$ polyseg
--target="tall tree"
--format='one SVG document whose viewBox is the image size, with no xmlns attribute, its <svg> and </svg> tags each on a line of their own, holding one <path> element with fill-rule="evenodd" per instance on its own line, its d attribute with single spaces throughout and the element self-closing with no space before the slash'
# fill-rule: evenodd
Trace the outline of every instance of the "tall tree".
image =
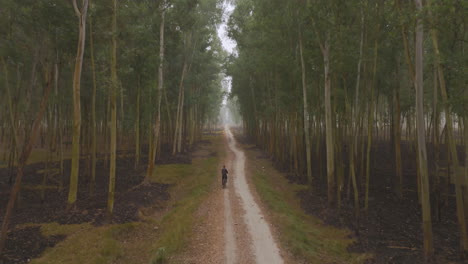
<svg viewBox="0 0 468 264">
<path fill-rule="evenodd" d="M 108 191 L 107 212 L 109 216 L 112 216 L 114 207 L 116 166 L 116 156 L 117 122 L 117 103 L 116 101 L 118 84 L 117 69 L 117 0 L 113 0 L 112 5 L 112 35 L 111 58 L 111 79 L 110 96 L 111 126 L 110 130 L 111 134 L 110 149 L 110 163 L 109 186 Z"/>
<path fill-rule="evenodd" d="M 155 160 L 156 155 L 157 145 L 160 140 L 161 120 L 161 102 L 163 90 L 164 80 L 163 68 L 164 66 L 164 36 L 165 18 L 166 2 L 167 1 L 163 0 L 160 7 L 161 20 L 160 24 L 159 39 L 159 56 L 158 77 L 157 100 L 157 110 L 155 119 L 155 123 L 153 129 L 153 136 L 152 145 L 150 148 L 151 153 L 148 160 L 148 166 L 146 176 L 146 180 L 149 180 L 153 173 Z"/>
<path fill-rule="evenodd" d="M 306 72 L 304 60 L 303 49 L 303 42 L 301 29 L 300 26 L 298 30 L 299 34 L 299 48 L 300 52 L 301 70 L 302 81 L 303 103 L 303 110 L 304 122 L 303 120 L 304 128 L 304 134 L 306 145 L 306 152 L 307 174 L 307 178 L 310 184 L 312 184 L 312 178 L 311 153 L 310 134 L 309 123 L 310 125 L 309 115 L 309 111 L 307 101 L 307 93 L 306 76 Z"/>
<path fill-rule="evenodd" d="M 48 104 L 49 95 L 53 87 L 53 83 L 52 72 L 49 73 L 47 80 L 47 86 L 45 90 L 41 101 L 40 106 L 32 125 L 31 131 L 23 146 L 21 157 L 20 157 L 16 175 L 15 183 L 12 188 L 6 210 L 5 215 L 3 219 L 0 234 L 0 254 L 2 253 L 5 246 L 6 241 L 9 222 L 14 210 L 15 203 L 17 199 L 21 186 L 22 180 L 24 173 L 24 168 L 26 165 L 33 148 L 33 146 L 36 142 L 39 136 L 40 128 L 41 123 Z"/>
<path fill-rule="evenodd" d="M 85 43 L 86 33 L 86 22 L 88 7 L 88 0 L 82 0 L 81 8 L 78 8 L 76 0 L 72 1 L 75 14 L 78 18 L 79 26 L 79 34 L 78 45 L 75 63 L 75 68 L 73 78 L 73 127 L 72 150 L 72 161 L 68 201 L 68 207 L 70 208 L 74 206 L 77 198 L 78 180 L 79 173 L 80 151 L 81 116 L 80 89 L 81 75 Z"/>
<path fill-rule="evenodd" d="M 425 126 L 423 104 L 423 23 L 423 19 L 419 16 L 417 19 L 416 31 L 415 54 L 415 78 L 416 100 L 416 112 L 417 134 L 418 160 L 419 160 L 418 164 L 420 176 L 422 217 L 424 237 L 424 254 L 427 260 L 433 255 L 433 240 L 432 227 L 429 186 L 429 177 L 427 169 L 427 157 L 425 135 Z M 422 13 L 422 0 L 414 0 L 418 11 Z"/>
</svg>

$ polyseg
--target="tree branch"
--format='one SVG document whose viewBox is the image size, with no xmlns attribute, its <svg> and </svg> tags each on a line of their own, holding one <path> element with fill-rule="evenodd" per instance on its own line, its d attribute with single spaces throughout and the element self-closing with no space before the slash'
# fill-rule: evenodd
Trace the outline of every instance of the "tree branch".
<svg viewBox="0 0 468 264">
<path fill-rule="evenodd" d="M 79 17 L 81 17 L 81 13 L 78 8 L 77 5 L 76 0 L 72 0 L 73 7 L 76 15 Z"/>
</svg>

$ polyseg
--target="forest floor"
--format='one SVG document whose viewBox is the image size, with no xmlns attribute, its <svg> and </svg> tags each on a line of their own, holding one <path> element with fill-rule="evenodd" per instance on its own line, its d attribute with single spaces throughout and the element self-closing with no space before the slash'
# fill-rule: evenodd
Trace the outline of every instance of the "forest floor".
<svg viewBox="0 0 468 264">
<path fill-rule="evenodd" d="M 418 200 L 416 189 L 416 171 L 412 162 L 413 159 L 407 145 L 403 145 L 403 172 L 405 190 L 403 199 L 398 201 L 393 188 L 393 181 L 395 177 L 392 173 L 391 152 L 389 144 L 376 143 L 380 155 L 374 156 L 371 172 L 371 178 L 369 202 L 369 210 L 367 215 L 362 211 L 358 222 L 354 216 L 354 210 L 352 196 L 347 195 L 345 190 L 341 209 L 330 209 L 327 200 L 327 187 L 325 181 L 315 180 L 312 189 L 306 185 L 304 179 L 287 173 L 281 170 L 277 164 L 270 169 L 256 169 L 259 171 L 255 181 L 261 181 L 262 174 L 274 175 L 279 174 L 274 181 L 279 181 L 290 187 L 280 187 L 283 193 L 290 192 L 286 189 L 296 186 L 292 199 L 299 199 L 300 207 L 303 212 L 329 226 L 350 230 L 349 236 L 354 242 L 346 248 L 351 253 L 364 253 L 371 257 L 362 262 L 380 264 L 389 263 L 402 264 L 425 263 L 422 252 L 423 239 L 421 219 L 421 210 Z M 456 207 L 453 186 L 446 183 L 443 192 L 448 193 L 439 200 L 440 216 L 437 220 L 433 211 L 434 258 L 428 263 L 468 263 L 468 260 L 462 258 L 459 249 L 459 233 L 456 218 Z M 238 134 L 238 141 L 255 153 L 254 162 L 260 162 L 261 158 L 265 160 L 264 164 L 272 164 L 268 155 L 252 144 L 250 140 Z M 320 175 L 319 167 L 326 168 L 326 163 L 320 164 L 314 164 L 314 175 Z M 436 203 L 432 195 L 433 210 Z M 363 206 L 363 193 L 360 197 Z M 263 174 L 262 170 L 269 170 Z M 339 263 L 339 261 L 332 261 L 332 263 Z"/>
<path fill-rule="evenodd" d="M 75 209 L 66 210 L 67 191 L 58 192 L 58 176 L 51 176 L 46 182 L 46 188 L 42 188 L 42 173 L 46 164 L 40 162 L 31 164 L 26 167 L 21 191 L 15 212 L 11 220 L 4 253 L 0 258 L 0 264 L 15 263 L 90 263 L 147 263 L 151 260 L 164 257 L 182 245 L 184 240 L 184 232 L 191 224 L 192 218 L 186 216 L 197 207 L 203 196 L 205 184 L 212 181 L 215 167 L 211 165 L 216 159 L 216 152 L 211 150 L 211 143 L 221 136 L 207 136 L 208 140 L 202 141 L 192 153 L 158 160 L 154 175 L 149 184 L 142 184 L 146 166 L 145 160 L 135 170 L 133 158 L 129 158 L 127 153 L 118 153 L 116 176 L 116 188 L 114 214 L 111 221 L 106 216 L 108 171 L 100 159 L 97 165 L 95 195 L 89 195 L 89 180 L 82 172 L 80 176 L 78 197 Z M 8 183 L 9 171 L 4 168 L 0 170 L 0 224 L 4 215 L 11 187 Z M 64 179 L 69 179 L 70 161 L 66 160 L 64 168 Z M 80 171 L 86 171 L 86 162 L 81 162 Z M 192 159 L 192 155 L 201 152 L 206 154 Z M 64 190 L 68 189 L 68 181 L 64 180 Z M 55 169 L 59 164 L 53 163 L 48 166 Z M 197 193 L 191 192 L 198 189 Z"/>
<path fill-rule="evenodd" d="M 115 212 L 111 223 L 106 217 L 107 185 L 108 172 L 100 160 L 97 171 L 96 193 L 93 197 L 88 194 L 88 179 L 81 179 L 76 209 L 66 211 L 66 192 L 57 192 L 57 180 L 52 177 L 46 182 L 47 188 L 43 199 L 41 193 L 43 162 L 27 165 L 24 181 L 25 188 L 21 193 L 18 205 L 12 220 L 5 253 L 0 260 L 0 264 L 15 263 L 146 263 L 162 259 L 174 264 L 212 263 L 423 263 L 422 248 L 421 214 L 413 181 L 414 172 L 408 152 L 403 151 L 404 162 L 405 191 L 403 200 L 398 201 L 392 190 L 392 165 L 388 163 L 390 153 L 384 145 L 377 145 L 383 154 L 375 157 L 371 182 L 369 208 L 367 218 L 362 212 L 360 221 L 355 221 L 352 202 L 345 197 L 341 209 L 330 209 L 327 205 L 326 186 L 317 181 L 312 189 L 295 176 L 282 172 L 265 153 L 234 129 L 234 137 L 229 130 L 206 136 L 190 154 L 159 160 L 150 184 L 141 186 L 146 162 L 135 169 L 130 153 L 121 153 L 118 161 Z M 435 254 L 434 263 L 467 263 L 459 257 L 454 197 L 450 194 L 441 206 L 440 220 L 433 222 Z M 0 217 L 3 217 L 10 190 L 8 182 L 9 172 L 0 168 Z M 227 189 L 221 188 L 219 171 L 224 163 L 230 172 Z M 65 165 L 65 172 L 69 171 L 69 160 Z M 82 164 L 81 171 L 86 170 L 86 164 Z M 65 180 L 64 189 L 69 185 Z M 454 192 L 448 187 L 447 193 Z"/>
</svg>

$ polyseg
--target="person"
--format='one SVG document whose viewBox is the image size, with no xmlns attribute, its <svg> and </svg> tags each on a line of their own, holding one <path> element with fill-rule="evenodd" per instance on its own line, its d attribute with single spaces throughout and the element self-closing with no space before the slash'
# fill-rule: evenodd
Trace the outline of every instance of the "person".
<svg viewBox="0 0 468 264">
<path fill-rule="evenodd" d="M 222 179 L 223 187 L 226 185 L 227 179 L 228 170 L 226 168 L 224 164 L 223 167 L 221 171 L 222 175 Z"/>
</svg>

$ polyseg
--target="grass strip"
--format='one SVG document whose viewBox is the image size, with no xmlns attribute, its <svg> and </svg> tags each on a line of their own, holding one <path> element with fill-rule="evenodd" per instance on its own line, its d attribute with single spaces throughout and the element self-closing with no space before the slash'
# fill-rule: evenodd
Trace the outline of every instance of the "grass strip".
<svg viewBox="0 0 468 264">
<path fill-rule="evenodd" d="M 270 210 L 273 222 L 280 234 L 280 243 L 287 249 L 291 251 L 292 255 L 307 263 L 363 263 L 368 257 L 367 255 L 348 252 L 347 247 L 354 242 L 349 238 L 350 232 L 345 230 L 327 226 L 318 219 L 312 216 L 305 214 L 299 206 L 295 193 L 304 186 L 290 184 L 282 177 L 275 177 L 267 176 L 264 169 L 255 169 L 253 176 L 253 182 L 263 202 Z"/>
<path fill-rule="evenodd" d="M 158 249 L 157 252 L 162 251 L 159 249 L 163 248 L 166 255 L 171 255 L 184 247 L 191 233 L 194 222 L 194 214 L 208 193 L 213 180 L 217 164 L 217 158 L 213 157 L 196 163 L 193 169 L 190 178 L 182 187 L 179 192 L 184 193 L 182 198 L 177 201 L 171 211 L 164 216 L 161 222 L 161 226 L 162 232 L 154 247 Z M 157 256 L 153 257 L 154 263 L 156 263 Z"/>
</svg>

